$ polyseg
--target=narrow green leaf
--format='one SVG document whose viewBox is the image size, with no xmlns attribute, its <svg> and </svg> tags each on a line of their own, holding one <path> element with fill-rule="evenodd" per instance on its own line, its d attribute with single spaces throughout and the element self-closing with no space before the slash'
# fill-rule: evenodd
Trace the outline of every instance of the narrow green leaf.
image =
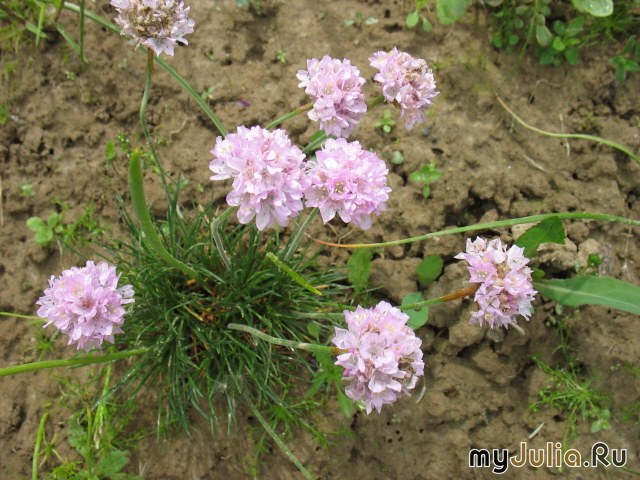
<svg viewBox="0 0 640 480">
<path fill-rule="evenodd" d="M 534 257 L 537 253 L 538 248 L 540 244 L 550 242 L 560 244 L 564 244 L 565 236 L 565 231 L 561 220 L 557 217 L 551 217 L 530 228 L 515 242 L 517 246 L 525 248 L 524 255 L 530 258 Z"/>
<path fill-rule="evenodd" d="M 63 37 L 70 45 L 79 57 L 82 55 L 82 62 L 89 63 L 85 55 L 81 53 L 81 49 L 61 23 L 55 23 L 56 28 Z"/>
<path fill-rule="evenodd" d="M 539 292 L 562 305 L 576 307 L 586 304 L 595 304 L 615 308 L 640 315 L 640 287 L 610 277 L 578 276 L 568 280 L 557 279 L 534 282 L 534 288 Z"/>
<path fill-rule="evenodd" d="M 549 30 L 545 25 L 536 25 L 536 38 L 539 45 L 546 47 L 550 45 L 553 39 L 553 36 Z"/>
<path fill-rule="evenodd" d="M 433 27 L 431 22 L 426 18 L 423 18 L 422 25 L 423 31 L 427 32 L 427 33 L 432 31 Z"/>
<path fill-rule="evenodd" d="M 442 270 L 443 266 L 443 261 L 439 255 L 433 255 L 426 258 L 420 263 L 416 269 L 416 273 L 418 274 L 419 281 L 422 286 L 424 286 L 433 281 L 439 276 Z"/>
<path fill-rule="evenodd" d="M 322 293 L 314 287 L 305 279 L 300 275 L 282 262 L 276 255 L 271 252 L 267 252 L 267 257 L 275 264 L 292 278 L 292 279 L 311 292 L 317 295 L 322 295 Z"/>
<path fill-rule="evenodd" d="M 570 65 L 574 66 L 579 64 L 579 61 L 578 50 L 576 47 L 572 46 L 565 49 L 564 54 L 567 61 Z"/>
<path fill-rule="evenodd" d="M 366 248 L 361 248 L 354 251 L 347 262 L 348 274 L 348 278 L 351 284 L 355 287 L 362 288 L 366 286 L 369 278 L 371 266 L 371 259 L 373 255 L 373 250 Z"/>
<path fill-rule="evenodd" d="M 408 314 L 410 318 L 407 323 L 408 326 L 415 330 L 427 323 L 429 310 L 428 307 L 423 307 L 419 309 L 404 310 L 404 313 Z M 402 300 L 402 305 L 410 305 L 416 303 L 423 302 L 425 299 L 421 292 L 416 292 L 405 296 Z"/>
<path fill-rule="evenodd" d="M 425 185 L 423 188 L 422 194 L 424 198 L 428 198 L 430 196 L 431 190 L 431 189 L 429 185 Z"/>
</svg>

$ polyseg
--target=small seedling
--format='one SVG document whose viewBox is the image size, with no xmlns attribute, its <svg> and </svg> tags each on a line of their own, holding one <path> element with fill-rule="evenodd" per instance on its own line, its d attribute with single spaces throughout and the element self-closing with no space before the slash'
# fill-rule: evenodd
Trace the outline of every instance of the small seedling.
<svg viewBox="0 0 640 480">
<path fill-rule="evenodd" d="M 284 64 L 286 63 L 286 54 L 283 50 L 279 49 L 276 55 L 276 60 L 279 61 Z"/>
<path fill-rule="evenodd" d="M 614 58 L 610 59 L 610 63 L 615 67 L 615 76 L 617 81 L 621 82 L 625 81 L 628 72 L 633 72 L 640 71 L 640 40 L 636 40 L 636 36 L 632 36 L 627 41 L 621 53 Z"/>
<path fill-rule="evenodd" d="M 437 180 L 442 177 L 443 173 L 435 168 L 435 162 L 431 162 L 430 164 L 424 166 L 419 170 L 411 174 L 410 177 L 412 180 L 425 183 L 422 193 L 424 198 L 428 198 L 430 194 L 431 190 L 428 184 Z"/>
<path fill-rule="evenodd" d="M 374 124 L 374 128 L 381 128 L 386 133 L 390 133 L 393 127 L 395 126 L 396 122 L 392 119 L 390 110 L 386 110 L 381 118 L 378 122 Z"/>
<path fill-rule="evenodd" d="M 422 27 L 425 32 L 430 32 L 433 27 L 430 21 L 425 17 L 420 14 L 421 8 L 432 0 L 415 0 L 415 11 L 409 14 L 406 18 L 406 24 L 408 28 L 412 28 L 416 26 L 420 22 L 422 23 Z"/>
<path fill-rule="evenodd" d="M 212 98 L 212 93 L 213 93 L 215 89 L 216 88 L 212 86 L 202 91 L 201 96 L 201 97 L 203 100 L 207 100 Z"/>
<path fill-rule="evenodd" d="M 343 24 L 346 27 L 354 26 L 360 28 L 363 23 L 366 25 L 373 25 L 379 22 L 378 17 L 371 16 L 367 16 L 365 19 L 361 13 L 357 12 L 354 19 L 346 19 Z"/>
<path fill-rule="evenodd" d="M 31 184 L 29 183 L 25 183 L 20 186 L 20 192 L 19 196 L 24 198 L 25 197 L 34 196 L 37 194 L 36 193 L 33 189 Z"/>
<path fill-rule="evenodd" d="M 563 56 L 570 65 L 576 65 L 579 63 L 577 46 L 581 43 L 581 39 L 577 36 L 583 32 L 584 28 L 585 16 L 580 16 L 573 19 L 567 24 L 557 19 L 553 26 L 556 37 L 543 25 L 538 25 L 536 32 L 536 38 L 539 44 L 536 51 L 540 58 L 540 65 L 550 65 L 559 66 L 563 60 Z"/>
</svg>

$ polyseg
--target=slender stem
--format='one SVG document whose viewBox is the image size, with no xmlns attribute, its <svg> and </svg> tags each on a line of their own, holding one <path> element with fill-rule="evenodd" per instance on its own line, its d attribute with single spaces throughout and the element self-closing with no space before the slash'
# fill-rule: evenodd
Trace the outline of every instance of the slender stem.
<svg viewBox="0 0 640 480">
<path fill-rule="evenodd" d="M 634 226 L 640 226 L 640 221 L 628 219 L 623 217 L 603 214 L 584 212 L 565 212 L 559 213 L 536 215 L 513 219 L 491 222 L 450 229 L 434 232 L 420 236 L 386 242 L 366 244 L 339 244 L 323 241 L 309 237 L 314 241 L 321 244 L 335 247 L 348 248 L 365 248 L 382 247 L 416 242 L 428 239 L 447 235 L 494 228 L 505 227 L 522 224 L 539 222 L 552 217 L 556 217 L 560 219 L 574 219 L 601 220 L 622 223 Z"/>
<path fill-rule="evenodd" d="M 236 207 L 230 207 L 218 217 L 211 223 L 211 232 L 219 254 L 228 269 L 232 268 L 231 267 L 230 259 L 226 253 L 219 230 L 222 222 L 238 208 Z"/>
<path fill-rule="evenodd" d="M 271 437 L 278 445 L 289 459 L 295 464 L 303 475 L 307 480 L 314 480 L 314 479 L 302 464 L 288 448 L 279 436 L 275 432 L 269 424 L 262 416 L 257 408 L 252 404 L 252 403 L 248 402 L 254 414 L 258 419 L 264 428 Z"/>
<path fill-rule="evenodd" d="M 373 100 L 371 102 L 367 107 L 367 109 L 368 111 L 384 101 L 384 95 L 381 94 Z"/>
<path fill-rule="evenodd" d="M 85 0 L 79 0 L 79 27 L 80 31 L 79 34 L 79 51 L 82 68 L 85 69 L 86 65 L 84 53 L 84 30 L 85 8 Z"/>
<path fill-rule="evenodd" d="M 583 134 L 561 134 L 549 132 L 542 130 L 527 124 L 512 111 L 496 93 L 496 98 L 506 111 L 519 123 L 528 129 L 547 136 L 559 138 L 569 138 L 584 139 L 593 141 L 607 145 L 617 149 L 628 155 L 638 162 L 640 163 L 640 158 L 628 149 L 621 145 L 612 141 L 595 136 Z"/>
<path fill-rule="evenodd" d="M 0 315 L 5 316 L 23 318 L 29 319 L 42 320 L 40 317 L 34 316 L 24 315 L 8 312 L 0 312 Z"/>
<path fill-rule="evenodd" d="M 269 130 L 289 119 L 299 114 L 312 109 L 313 107 L 313 103 L 310 103 L 299 107 L 286 115 L 274 121 L 267 126 L 266 129 Z"/>
<path fill-rule="evenodd" d="M 244 331 L 269 343 L 282 346 L 316 352 L 328 353 L 331 355 L 335 355 L 344 353 L 344 350 L 339 348 L 320 345 L 294 341 L 281 339 L 271 336 L 249 326 L 239 324 L 231 323 L 226 326 L 232 330 Z"/>
<path fill-rule="evenodd" d="M 305 148 L 303 148 L 302 152 L 306 154 L 313 150 L 317 148 L 323 143 L 325 142 L 328 137 L 324 131 L 323 131 L 322 135 L 321 135 L 313 141 L 308 144 Z"/>
<path fill-rule="evenodd" d="M 92 470 L 92 450 L 93 424 L 93 420 L 91 412 L 91 408 L 88 406 L 86 407 L 87 417 L 87 430 L 86 447 L 85 464 L 86 462 L 87 475 L 90 480 L 93 477 Z"/>
<path fill-rule="evenodd" d="M 285 250 L 283 257 L 283 261 L 287 261 L 293 254 L 298 247 L 309 225 L 313 219 L 319 211 L 318 207 L 314 207 L 309 214 L 302 225 L 298 227 L 289 242 Z"/>
<path fill-rule="evenodd" d="M 458 299 L 470 295 L 474 294 L 479 288 L 480 284 L 476 284 L 462 290 L 457 291 L 451 294 L 446 295 L 435 299 L 425 301 L 412 304 L 404 305 L 397 307 L 401 310 L 417 309 L 423 307 L 441 303 Z"/>
<path fill-rule="evenodd" d="M 203 99 L 199 93 L 194 90 L 186 80 L 182 77 L 170 66 L 159 58 L 154 59 L 161 66 L 179 83 L 204 111 L 218 130 L 222 136 L 226 136 L 228 132 Z M 117 34 L 121 34 L 121 29 L 117 26 L 103 19 L 91 11 L 85 10 L 85 16 Z M 65 1 L 64 8 L 79 14 L 79 6 Z M 147 51 L 147 47 L 140 47 L 143 51 Z"/>
<path fill-rule="evenodd" d="M 85 365 L 112 361 L 133 356 L 144 354 L 147 350 L 146 347 L 141 349 L 126 351 L 113 354 L 95 357 L 74 358 L 63 360 L 55 360 L 35 362 L 9 367 L 0 368 L 0 377 L 8 376 L 25 372 L 51 368 L 75 366 Z"/>
<path fill-rule="evenodd" d="M 46 421 L 49 415 L 48 411 L 43 414 L 41 419 L 37 433 L 34 449 L 32 463 L 32 480 L 38 480 L 38 463 L 40 451 L 40 447 L 44 434 L 44 429 Z"/>
<path fill-rule="evenodd" d="M 140 108 L 140 122 L 146 139 L 159 172 L 159 176 L 161 180 L 164 190 L 168 192 L 166 181 L 166 175 L 159 158 L 152 138 L 150 134 L 146 120 L 146 110 L 150 93 L 153 73 L 153 68 L 154 54 L 152 50 L 147 50 L 148 55 L 147 64 L 145 86 Z"/>
<path fill-rule="evenodd" d="M 197 282 L 202 287 L 206 290 L 206 284 L 200 275 L 191 268 L 171 255 L 165 248 L 160 239 L 153 225 L 146 202 L 144 191 L 140 158 L 140 152 L 137 150 L 132 153 L 130 161 L 129 177 L 130 189 L 134 210 L 141 224 L 142 229 L 153 250 L 166 262 L 173 267 L 179 269 Z"/>
</svg>

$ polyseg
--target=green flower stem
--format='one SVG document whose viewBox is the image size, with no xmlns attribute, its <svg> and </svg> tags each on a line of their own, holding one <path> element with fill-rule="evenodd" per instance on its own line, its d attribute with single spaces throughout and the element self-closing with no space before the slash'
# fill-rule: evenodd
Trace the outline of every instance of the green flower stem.
<svg viewBox="0 0 640 480">
<path fill-rule="evenodd" d="M 320 345 L 294 341 L 281 339 L 268 335 L 254 328 L 244 325 L 231 323 L 226 326 L 232 330 L 244 331 L 269 343 L 282 346 L 299 349 L 315 352 L 328 353 L 331 355 L 337 355 L 345 352 L 344 350 L 339 348 Z"/>
<path fill-rule="evenodd" d="M 222 136 L 226 136 L 228 132 L 206 103 L 187 81 L 182 77 L 170 66 L 159 57 L 154 60 L 161 66 L 179 83 L 204 111 L 218 130 Z M 91 11 L 85 10 L 85 16 L 117 34 L 122 33 L 119 27 L 105 20 Z M 65 1 L 64 8 L 77 13 L 80 11 L 79 6 Z M 147 47 L 140 47 L 144 51 L 148 51 Z"/>
<path fill-rule="evenodd" d="M 85 451 L 85 462 L 87 473 L 88 478 L 91 479 L 93 478 L 92 469 L 92 445 L 94 429 L 93 420 L 91 412 L 91 408 L 88 406 L 86 407 L 87 419 L 87 433 Z"/>
<path fill-rule="evenodd" d="M 86 59 L 84 55 L 84 30 L 85 8 L 85 0 L 79 0 L 79 27 L 80 31 L 79 36 L 79 54 L 83 70 L 86 68 Z"/>
<path fill-rule="evenodd" d="M 302 464 L 288 448 L 281 438 L 277 435 L 271 426 L 262 416 L 257 408 L 252 403 L 248 401 L 248 403 L 256 417 L 259 420 L 263 427 L 271 437 L 278 445 L 289 459 L 295 464 L 303 475 L 308 480 L 314 480 L 314 479 Z"/>
<path fill-rule="evenodd" d="M 38 320 L 43 321 L 47 321 L 41 318 L 36 316 L 24 315 L 8 312 L 0 312 L 0 316 L 5 316 L 21 318 Z"/>
<path fill-rule="evenodd" d="M 309 225 L 313 219 L 319 211 L 318 207 L 314 207 L 309 214 L 302 225 L 298 228 L 296 230 L 289 242 L 285 250 L 282 260 L 287 261 L 293 254 L 298 247 Z"/>
<path fill-rule="evenodd" d="M 410 243 L 447 235 L 479 230 L 539 222 L 552 217 L 556 217 L 562 220 L 571 219 L 601 220 L 606 221 L 622 223 L 634 226 L 640 226 L 640 221 L 628 219 L 623 217 L 603 214 L 584 212 L 565 212 L 559 213 L 536 215 L 513 219 L 491 222 L 444 230 L 434 232 L 420 236 L 386 242 L 366 244 L 339 244 L 313 239 L 315 242 L 329 246 L 347 248 L 366 248 L 382 247 Z"/>
<path fill-rule="evenodd" d="M 303 153 L 306 154 L 313 150 L 317 148 L 325 142 L 328 137 L 324 131 L 323 134 L 311 142 L 304 148 L 302 150 Z"/>
<path fill-rule="evenodd" d="M 75 358 L 63 360 L 39 361 L 10 367 L 0 368 L 0 377 L 8 376 L 36 370 L 61 367 L 79 366 L 84 365 L 114 361 L 120 359 L 143 354 L 148 351 L 145 347 L 141 349 L 126 351 L 113 354 L 94 357 Z"/>
<path fill-rule="evenodd" d="M 217 248 L 219 254 L 228 269 L 232 268 L 231 267 L 230 260 L 225 250 L 219 230 L 221 223 L 238 208 L 236 207 L 230 207 L 214 220 L 211 224 L 211 233 Z"/>
<path fill-rule="evenodd" d="M 607 145 L 617 149 L 628 155 L 639 163 L 640 163 L 640 158 L 628 149 L 625 147 L 612 141 L 595 136 L 583 134 L 561 134 L 549 132 L 537 128 L 527 124 L 521 119 L 510 109 L 508 107 L 500 97 L 496 93 L 496 98 L 505 110 L 519 123 L 529 130 L 548 136 L 558 138 L 569 138 L 584 139 L 593 141 Z"/>
<path fill-rule="evenodd" d="M 458 299 L 470 295 L 475 294 L 481 284 L 475 284 L 465 289 L 457 291 L 451 294 L 446 295 L 435 299 L 425 301 L 412 304 L 404 305 L 397 307 L 401 310 L 405 310 L 416 309 L 423 307 L 446 302 Z"/>
<path fill-rule="evenodd" d="M 134 210 L 137 216 L 147 240 L 156 253 L 171 266 L 180 270 L 195 280 L 201 286 L 206 290 L 206 284 L 199 274 L 182 262 L 173 257 L 164 247 L 157 234 L 153 225 L 147 206 L 144 192 L 142 172 L 140 161 L 140 152 L 137 150 L 132 153 L 130 161 L 129 176 L 130 189 Z"/>
<path fill-rule="evenodd" d="M 299 107 L 288 114 L 276 120 L 268 125 L 265 129 L 269 130 L 289 119 L 299 114 L 312 109 L 313 107 L 313 103 L 310 103 Z"/>
<path fill-rule="evenodd" d="M 373 108 L 384 101 L 384 94 L 383 96 L 382 94 L 377 97 L 368 105 L 367 106 L 367 111 L 371 110 Z"/>
<path fill-rule="evenodd" d="M 150 134 L 146 120 L 146 110 L 150 93 L 153 70 L 154 53 L 150 50 L 147 50 L 148 57 L 147 64 L 145 86 L 140 108 L 140 122 L 148 145 L 154 158 L 164 190 L 168 192 L 166 181 L 166 175 L 162 166 L 153 141 Z"/>
<path fill-rule="evenodd" d="M 37 431 L 36 440 L 34 448 L 32 463 L 32 480 L 38 480 L 38 464 L 40 451 L 40 447 L 44 434 L 44 429 L 46 421 L 49 415 L 48 411 L 43 414 L 40 422 L 39 427 Z"/>
</svg>

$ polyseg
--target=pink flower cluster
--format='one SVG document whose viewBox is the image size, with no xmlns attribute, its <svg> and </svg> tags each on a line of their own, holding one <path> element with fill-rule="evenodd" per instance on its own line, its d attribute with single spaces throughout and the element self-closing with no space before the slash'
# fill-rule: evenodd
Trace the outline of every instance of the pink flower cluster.
<svg viewBox="0 0 640 480">
<path fill-rule="evenodd" d="M 308 169 L 311 179 L 311 186 L 305 195 L 307 207 L 319 207 L 325 225 L 338 213 L 344 222 L 350 222 L 365 230 L 371 227 L 371 213 L 379 214 L 386 209 L 386 204 L 391 188 L 386 186 L 386 177 L 389 171 L 385 163 L 374 153 L 362 149 L 360 143 L 356 141 L 348 143 L 345 139 L 327 139 L 323 149 L 316 153 L 316 160 L 310 163 Z"/>
<path fill-rule="evenodd" d="M 49 282 L 50 288 L 44 289 L 44 295 L 35 303 L 42 306 L 38 309 L 37 316 L 48 320 L 44 327 L 53 323 L 58 330 L 69 336 L 68 346 L 77 343 L 79 349 L 89 351 L 92 347 L 101 348 L 103 340 L 114 342 L 114 334 L 123 332 L 121 328 L 125 311 L 122 305 L 134 302 L 132 285 L 117 287 L 119 277 L 114 266 L 109 266 L 105 261 L 97 264 L 89 260 L 84 268 L 73 267 L 69 270 L 65 270 L 59 278 L 52 276 Z"/>
<path fill-rule="evenodd" d="M 287 226 L 291 217 L 296 217 L 303 206 L 302 200 L 304 192 L 310 185 L 310 180 L 305 174 L 303 166 L 304 155 L 298 147 L 292 145 L 284 130 L 270 131 L 257 126 L 250 129 L 240 126 L 235 134 L 229 134 L 225 139 L 218 137 L 215 148 L 210 152 L 216 157 L 210 163 L 209 167 L 216 175 L 209 177 L 213 180 L 234 179 L 232 191 L 227 195 L 227 203 L 231 206 L 239 206 L 237 217 L 241 223 L 247 224 L 255 217 L 258 230 L 272 226 L 275 220 L 280 226 Z"/>
<path fill-rule="evenodd" d="M 158 56 L 163 52 L 173 56 L 175 45 L 179 42 L 189 44 L 182 36 L 193 32 L 194 20 L 187 18 L 190 7 L 185 7 L 183 1 L 177 2 L 173 0 L 111 0 L 110 4 L 115 7 L 119 14 L 115 21 L 122 29 L 121 34 L 132 38 L 137 48 L 141 45 L 153 49 Z"/>
<path fill-rule="evenodd" d="M 404 393 L 409 394 L 408 390 L 413 389 L 418 381 L 418 377 L 424 374 L 423 354 L 420 348 L 422 342 L 406 324 L 409 316 L 383 300 L 375 308 L 367 309 L 358 306 L 355 312 L 344 311 L 348 330 L 336 327 L 336 336 L 332 341 L 337 347 L 349 351 L 338 356 L 335 364 L 344 367 L 344 378 L 351 382 L 344 391 L 348 397 L 356 401 L 363 401 L 369 414 L 374 408 L 380 413 L 383 404 L 391 404 Z"/>
<path fill-rule="evenodd" d="M 298 70 L 297 77 L 301 82 L 298 87 L 306 87 L 305 92 L 313 97 L 314 101 L 313 109 L 307 114 L 312 121 L 320 121 L 320 128 L 325 130 L 325 134 L 347 138 L 355 128 L 360 118 L 367 110 L 362 89 L 365 79 L 359 75 L 359 70 L 346 59 L 342 61 L 326 56 L 321 60 L 313 59 L 307 60 L 307 70 Z"/>
<path fill-rule="evenodd" d="M 515 316 L 519 314 L 523 316 L 528 320 L 531 314 L 532 302 L 536 293 L 531 284 L 531 276 L 532 270 L 526 266 L 530 260 L 523 255 L 524 249 L 514 245 L 508 249 L 498 238 L 488 242 L 479 237 L 473 242 L 467 239 L 467 252 L 458 254 L 455 258 L 468 261 L 469 266 L 470 282 L 481 284 L 475 295 L 474 300 L 478 307 L 478 311 L 472 314 L 471 323 L 478 323 L 481 327 L 485 321 L 493 328 L 503 326 L 507 329 L 509 324 L 516 323 Z"/>
<path fill-rule="evenodd" d="M 414 123 L 421 123 L 426 121 L 425 111 L 432 105 L 432 100 L 439 92 L 435 92 L 436 84 L 433 74 L 423 59 L 415 59 L 410 54 L 398 51 L 395 47 L 389 52 L 380 51 L 375 53 L 373 57 L 369 58 L 371 66 L 381 71 L 375 75 L 374 80 L 381 85 L 385 99 L 398 105 L 402 108 L 401 117 L 406 117 L 406 128 L 412 130 Z"/>
</svg>

